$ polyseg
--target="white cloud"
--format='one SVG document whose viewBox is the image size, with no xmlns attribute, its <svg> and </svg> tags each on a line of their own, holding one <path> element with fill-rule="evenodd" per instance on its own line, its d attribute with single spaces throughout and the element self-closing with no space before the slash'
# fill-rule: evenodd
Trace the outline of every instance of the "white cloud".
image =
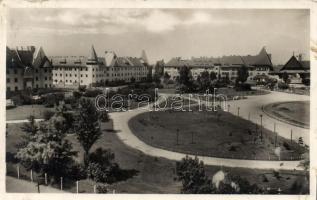
<svg viewBox="0 0 317 200">
<path fill-rule="evenodd" d="M 86 10 L 82 9 L 72 9 L 66 10 L 56 10 L 49 12 L 40 12 L 35 15 L 31 14 L 29 26 L 35 25 L 41 27 L 45 30 L 56 34 L 63 33 L 75 34 L 78 33 L 95 33 L 116 34 L 125 33 L 129 31 L 146 31 L 154 33 L 162 33 L 174 30 L 179 27 L 183 27 L 206 24 L 222 24 L 230 22 L 222 19 L 216 18 L 207 12 L 200 10 L 189 12 L 185 12 L 181 15 L 177 12 L 172 12 L 168 10 L 150 9 L 90 9 Z M 23 30 L 23 28 L 19 27 L 19 31 Z"/>
</svg>

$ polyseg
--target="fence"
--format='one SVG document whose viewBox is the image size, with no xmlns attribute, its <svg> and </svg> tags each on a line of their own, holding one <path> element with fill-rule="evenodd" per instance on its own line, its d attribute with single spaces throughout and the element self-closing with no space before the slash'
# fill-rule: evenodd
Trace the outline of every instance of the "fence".
<svg viewBox="0 0 317 200">
<path fill-rule="evenodd" d="M 59 181 L 53 182 L 52 178 L 48 174 L 44 174 L 44 176 L 41 175 L 32 170 L 28 170 L 23 167 L 23 166 L 19 164 L 9 163 L 10 162 L 6 163 L 6 175 L 20 179 L 26 180 L 34 183 L 38 187 L 37 192 L 40 193 L 41 191 L 41 185 L 43 186 L 47 186 L 67 192 L 74 193 L 99 193 L 98 190 L 98 185 L 102 185 L 107 187 L 107 193 L 116 193 L 116 191 L 109 186 L 104 184 L 100 184 L 95 182 L 94 181 L 85 179 L 86 180 L 77 180 L 79 181 L 72 180 L 62 177 L 60 177 Z"/>
</svg>

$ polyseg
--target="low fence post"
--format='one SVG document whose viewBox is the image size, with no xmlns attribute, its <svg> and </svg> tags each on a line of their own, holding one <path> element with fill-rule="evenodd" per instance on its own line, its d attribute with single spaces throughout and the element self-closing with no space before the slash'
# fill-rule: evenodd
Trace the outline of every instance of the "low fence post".
<svg viewBox="0 0 317 200">
<path fill-rule="evenodd" d="M 61 190 L 63 190 L 63 177 L 60 178 Z"/>
<path fill-rule="evenodd" d="M 95 194 L 96 192 L 96 186 L 95 184 L 93 188 L 94 192 Z"/>
<path fill-rule="evenodd" d="M 47 173 L 43 174 L 45 175 L 45 185 L 48 185 L 47 177 Z"/>
<path fill-rule="evenodd" d="M 31 182 L 33 182 L 33 170 L 31 168 L 30 174 Z"/>
<path fill-rule="evenodd" d="M 18 179 L 20 179 L 20 169 L 18 164 L 17 166 L 17 171 Z"/>
<path fill-rule="evenodd" d="M 78 195 L 79 191 L 79 183 L 80 182 L 76 181 L 76 192 Z"/>
</svg>

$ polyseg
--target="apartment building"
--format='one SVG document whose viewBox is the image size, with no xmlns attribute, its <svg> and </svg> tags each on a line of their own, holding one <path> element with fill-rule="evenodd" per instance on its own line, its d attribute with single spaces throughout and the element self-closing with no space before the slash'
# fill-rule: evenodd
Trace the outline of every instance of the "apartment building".
<svg viewBox="0 0 317 200">
<path fill-rule="evenodd" d="M 12 48 L 6 47 L 6 89 L 8 92 L 13 91 L 17 91 L 35 88 L 47 88 L 52 87 L 52 66 L 42 47 L 37 49 L 33 46 L 26 46 L 28 47 Z"/>
<path fill-rule="evenodd" d="M 98 56 L 93 46 L 92 46 L 88 57 L 82 56 L 59 56 L 50 58 L 53 66 L 53 83 L 55 87 L 70 88 L 75 88 L 82 85 L 90 87 L 96 85 L 107 85 L 107 83 L 112 82 L 119 81 L 128 83 L 132 81 L 141 81 L 145 80 L 149 72 L 149 66 L 145 51 L 142 52 L 142 56 L 140 58 L 132 57 L 118 57 L 115 52 L 111 51 L 105 51 L 103 57 L 98 57 Z"/>
<path fill-rule="evenodd" d="M 217 77 L 226 77 L 231 80 L 235 80 L 238 75 L 238 69 L 243 66 L 247 66 L 249 73 L 249 79 L 252 80 L 255 76 L 260 75 L 268 75 L 273 68 L 271 60 L 271 55 L 267 53 L 266 49 L 263 47 L 260 52 L 256 55 L 239 56 L 239 55 L 224 56 L 216 58 L 212 57 L 201 57 L 197 58 L 193 57 L 190 59 L 181 59 L 181 57 L 172 58 L 170 61 L 165 64 L 164 71 L 170 75 L 172 79 L 176 79 L 177 75 L 178 77 L 180 68 L 185 66 L 190 67 L 193 78 L 196 79 L 203 71 L 214 72 Z"/>
</svg>

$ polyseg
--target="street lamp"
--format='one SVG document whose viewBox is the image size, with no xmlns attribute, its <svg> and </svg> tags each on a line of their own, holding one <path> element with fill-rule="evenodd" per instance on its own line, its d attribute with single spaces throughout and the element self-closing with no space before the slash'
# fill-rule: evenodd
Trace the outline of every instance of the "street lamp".
<svg viewBox="0 0 317 200">
<path fill-rule="evenodd" d="M 230 112 L 230 105 L 228 105 L 228 112 Z"/>
<path fill-rule="evenodd" d="M 239 113 L 240 107 L 236 108 L 238 109 L 238 111 L 237 115 L 239 116 Z"/>
<path fill-rule="evenodd" d="M 262 143 L 263 135 L 263 127 L 262 120 L 263 116 L 264 115 L 260 114 L 261 122 L 261 131 L 260 135 L 261 133 L 260 139 L 261 137 L 261 141 Z"/>
</svg>

